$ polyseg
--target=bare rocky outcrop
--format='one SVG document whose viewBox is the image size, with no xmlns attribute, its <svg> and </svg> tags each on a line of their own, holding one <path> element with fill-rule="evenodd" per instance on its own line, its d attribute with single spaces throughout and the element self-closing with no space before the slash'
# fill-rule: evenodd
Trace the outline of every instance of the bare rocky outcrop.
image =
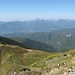
<svg viewBox="0 0 75 75">
<path fill-rule="evenodd" d="M 74 66 L 70 69 L 68 69 L 68 71 L 63 73 L 63 75 L 75 75 L 75 66 Z"/>
<path fill-rule="evenodd" d="M 42 75 L 42 72 L 40 71 L 24 71 L 20 72 L 15 72 L 11 75 Z"/>
</svg>

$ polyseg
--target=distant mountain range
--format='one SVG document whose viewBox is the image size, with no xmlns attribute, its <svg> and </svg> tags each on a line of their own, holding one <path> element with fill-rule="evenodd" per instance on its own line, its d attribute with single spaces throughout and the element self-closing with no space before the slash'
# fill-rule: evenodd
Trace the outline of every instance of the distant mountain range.
<svg viewBox="0 0 75 75">
<path fill-rule="evenodd" d="M 58 20 L 50 20 L 36 19 L 38 20 L 24 21 L 18 21 L 4 22 L 0 22 L 0 35 L 6 34 L 9 33 L 10 34 L 11 33 L 15 35 L 23 34 L 28 33 L 41 32 L 49 32 L 55 30 L 63 29 L 68 28 L 75 28 L 75 21 L 73 20 L 60 19 Z"/>
</svg>

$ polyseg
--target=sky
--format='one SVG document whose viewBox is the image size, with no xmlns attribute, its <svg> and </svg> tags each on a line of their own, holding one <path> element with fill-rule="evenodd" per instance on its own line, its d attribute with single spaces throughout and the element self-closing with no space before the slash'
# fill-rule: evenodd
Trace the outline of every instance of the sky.
<svg viewBox="0 0 75 75">
<path fill-rule="evenodd" d="M 75 19 L 75 0 L 0 0 L 0 21 L 7 21 L 22 20 L 31 20 L 36 18 L 45 19 L 62 19 L 60 18 L 65 19 Z"/>
</svg>

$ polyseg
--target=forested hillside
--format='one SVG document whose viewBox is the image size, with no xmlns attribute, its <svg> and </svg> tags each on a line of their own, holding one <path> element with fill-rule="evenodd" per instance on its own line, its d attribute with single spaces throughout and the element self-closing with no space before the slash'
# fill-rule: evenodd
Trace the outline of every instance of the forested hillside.
<svg viewBox="0 0 75 75">
<path fill-rule="evenodd" d="M 62 52 L 67 51 L 71 49 L 74 49 L 75 47 L 75 32 L 74 34 L 75 29 L 74 28 L 72 29 L 68 29 L 58 30 L 51 32 L 41 32 L 33 33 L 22 35 L 20 36 L 24 38 L 24 37 L 34 40 L 42 42 L 53 46 L 57 51 Z"/>
<path fill-rule="evenodd" d="M 25 48 L 29 49 L 28 48 L 30 49 L 30 47 L 20 43 L 11 39 L 4 37 L 0 37 L 0 44 L 9 45 L 15 45 Z"/>
<path fill-rule="evenodd" d="M 39 32 L 24 34 L 20 34 L 17 36 L 16 34 L 15 36 L 11 34 L 4 35 L 7 37 L 14 39 L 19 42 L 23 44 L 26 44 L 31 47 L 31 46 L 35 48 L 42 49 L 46 51 L 50 51 L 48 50 L 52 51 L 50 50 L 51 48 L 53 52 L 57 50 L 58 52 L 62 52 L 67 51 L 71 49 L 75 49 L 75 40 L 74 42 L 75 38 L 75 28 L 70 28 L 66 29 L 56 30 L 49 32 Z M 29 42 L 31 43 L 28 43 L 26 42 L 26 38 L 31 39 L 30 41 L 27 40 Z M 35 44 L 36 42 L 37 44 L 38 45 Z M 42 43 L 37 43 L 40 42 Z M 32 43 L 33 42 L 35 43 Z M 42 45 L 39 45 L 40 44 Z"/>
<path fill-rule="evenodd" d="M 39 41 L 31 40 L 26 38 L 20 37 L 14 37 L 10 38 L 18 42 L 28 46 L 32 48 L 45 51 L 52 52 L 56 52 L 56 49 L 50 45 Z"/>
<path fill-rule="evenodd" d="M 32 40 L 26 38 L 18 37 L 14 37 L 10 39 L 5 37 L 0 37 L 0 42 L 1 44 L 10 45 L 16 45 L 24 48 L 31 49 L 44 50 L 42 51 L 55 52 L 56 51 L 55 48 L 54 48 L 50 45 L 40 42 Z"/>
</svg>

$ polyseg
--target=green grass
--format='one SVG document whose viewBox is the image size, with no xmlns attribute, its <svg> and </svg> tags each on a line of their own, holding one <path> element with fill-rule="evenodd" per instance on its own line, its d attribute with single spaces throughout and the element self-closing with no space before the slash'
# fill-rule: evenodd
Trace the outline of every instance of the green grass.
<svg viewBox="0 0 75 75">
<path fill-rule="evenodd" d="M 12 73 L 11 74 L 15 71 L 19 71 L 19 70 L 28 66 L 29 65 L 33 64 L 35 62 L 43 60 L 45 58 L 51 54 L 51 53 L 46 52 L 37 50 L 26 49 L 13 45 L 2 45 L 1 48 L 1 52 L 2 50 L 1 54 L 0 52 L 1 56 L 1 62 L 3 62 L 0 66 L 1 66 L 0 69 L 0 74 L 3 75 L 11 75 L 8 73 Z M 2 53 L 3 52 L 3 56 Z"/>
<path fill-rule="evenodd" d="M 9 74 L 13 75 L 11 74 L 15 71 L 22 71 L 24 69 L 29 69 L 33 71 L 41 70 L 39 71 L 45 70 L 50 71 L 55 68 L 61 69 L 59 68 L 61 67 L 62 69 L 65 68 L 72 68 L 72 66 L 75 66 L 74 59 L 73 59 L 75 56 L 75 50 L 72 50 L 68 52 L 62 53 L 51 53 L 37 50 L 29 49 L 22 48 L 18 46 L 12 45 L 4 45 L 0 46 L 1 48 L 0 56 L 1 54 L 0 58 L 1 58 L 0 70 L 0 74 L 3 75 L 11 75 Z M 58 65 L 59 63 L 60 65 L 59 67 Z M 64 70 L 61 70 L 63 71 L 64 71 Z M 67 64 L 64 64 L 65 63 Z"/>
<path fill-rule="evenodd" d="M 50 55 L 51 53 L 41 51 L 35 50 L 33 50 L 30 52 L 25 56 L 24 55 L 24 60 L 26 60 L 25 64 L 28 65 L 38 61 L 40 61 Z"/>
<path fill-rule="evenodd" d="M 29 66 L 32 70 L 35 70 L 37 67 L 38 71 L 39 69 L 42 70 L 49 70 L 49 71 L 54 68 L 56 68 L 61 69 L 58 67 L 66 68 L 68 68 L 66 69 L 73 67 L 71 66 L 75 66 L 74 60 L 73 59 L 75 56 L 75 50 L 71 50 L 71 51 L 63 53 L 55 53 L 51 54 L 47 57 L 42 60 L 39 61 L 34 63 L 33 64 Z M 57 65 L 60 64 L 60 66 Z"/>
</svg>

